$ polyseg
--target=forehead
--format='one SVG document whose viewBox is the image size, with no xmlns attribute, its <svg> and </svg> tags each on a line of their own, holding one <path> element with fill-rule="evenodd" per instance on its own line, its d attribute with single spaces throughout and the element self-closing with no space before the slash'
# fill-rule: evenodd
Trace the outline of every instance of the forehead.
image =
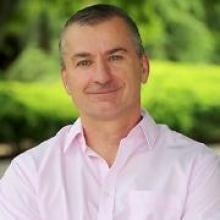
<svg viewBox="0 0 220 220">
<path fill-rule="evenodd" d="M 97 50 L 95 49 L 104 50 L 111 49 L 111 47 L 124 47 L 127 49 L 134 46 L 132 35 L 130 30 L 125 22 L 122 18 L 114 17 L 110 19 L 96 24 L 91 25 L 75 23 L 69 26 L 65 31 L 63 35 L 63 48 L 65 51 L 72 50 Z"/>
</svg>

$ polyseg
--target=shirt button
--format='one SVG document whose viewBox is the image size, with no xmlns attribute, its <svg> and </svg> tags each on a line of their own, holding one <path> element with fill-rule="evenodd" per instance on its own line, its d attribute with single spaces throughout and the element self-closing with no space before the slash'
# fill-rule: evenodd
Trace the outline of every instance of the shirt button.
<svg viewBox="0 0 220 220">
<path fill-rule="evenodd" d="M 106 191 L 104 193 L 105 198 L 106 197 L 110 197 L 111 195 L 112 194 Z"/>
</svg>

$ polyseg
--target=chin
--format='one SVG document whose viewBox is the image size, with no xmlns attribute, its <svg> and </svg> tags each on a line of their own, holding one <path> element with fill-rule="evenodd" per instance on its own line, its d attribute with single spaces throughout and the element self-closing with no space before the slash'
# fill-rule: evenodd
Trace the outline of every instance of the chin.
<svg viewBox="0 0 220 220">
<path fill-rule="evenodd" d="M 117 118 L 118 115 L 120 115 L 120 113 L 117 109 L 117 107 L 113 108 L 101 108 L 95 111 L 91 111 L 86 114 L 93 118 L 99 120 L 112 120 L 116 118 Z"/>
</svg>

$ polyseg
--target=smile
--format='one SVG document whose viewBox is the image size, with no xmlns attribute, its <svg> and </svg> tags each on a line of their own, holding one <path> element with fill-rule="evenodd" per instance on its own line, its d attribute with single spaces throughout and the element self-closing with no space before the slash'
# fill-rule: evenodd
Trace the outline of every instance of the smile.
<svg viewBox="0 0 220 220">
<path fill-rule="evenodd" d="M 112 89 L 104 89 L 99 91 L 89 92 L 88 93 L 88 94 L 97 95 L 101 95 L 114 93 L 121 89 L 121 86 L 120 88 Z"/>
</svg>

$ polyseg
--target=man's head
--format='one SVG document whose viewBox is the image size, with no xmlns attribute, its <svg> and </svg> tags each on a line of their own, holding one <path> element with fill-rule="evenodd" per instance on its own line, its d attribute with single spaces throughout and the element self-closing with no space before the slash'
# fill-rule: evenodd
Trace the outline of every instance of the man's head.
<svg viewBox="0 0 220 220">
<path fill-rule="evenodd" d="M 85 25 L 95 25 L 110 19 L 114 17 L 118 17 L 122 19 L 125 23 L 130 31 L 130 35 L 132 38 L 137 51 L 138 56 L 142 56 L 144 53 L 144 49 L 140 35 L 137 26 L 130 16 L 127 15 L 122 9 L 112 5 L 100 4 L 96 4 L 98 5 L 93 5 L 82 9 L 78 11 L 69 18 L 66 22 L 63 29 L 60 40 L 59 45 L 61 67 L 62 69 L 65 65 L 63 55 L 65 48 L 64 36 L 67 28 L 74 24 Z"/>
<path fill-rule="evenodd" d="M 101 5 L 95 5 L 79 11 L 68 20 L 65 26 L 60 45 L 62 52 L 63 62 L 62 77 L 66 90 L 73 100 L 79 110 L 81 118 L 88 118 L 98 120 L 110 120 L 120 118 L 126 115 L 134 115 L 140 114 L 140 91 L 141 83 L 146 82 L 148 75 L 148 63 L 147 58 L 144 54 L 139 34 L 135 24 L 122 10 L 113 6 Z"/>
</svg>

